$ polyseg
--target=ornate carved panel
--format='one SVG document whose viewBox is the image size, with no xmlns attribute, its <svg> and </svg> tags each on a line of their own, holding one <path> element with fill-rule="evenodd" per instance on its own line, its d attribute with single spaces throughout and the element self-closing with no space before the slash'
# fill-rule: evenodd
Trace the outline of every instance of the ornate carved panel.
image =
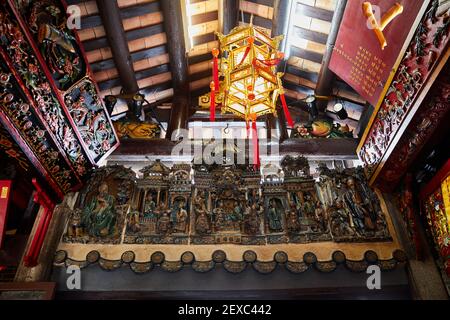
<svg viewBox="0 0 450 320">
<path fill-rule="evenodd" d="M 0 76 L 2 79 L 2 85 L 0 89 L 0 95 L 3 101 L 0 105 L 0 110 L 1 120 L 4 126 L 15 139 L 43 177 L 47 179 L 49 183 L 60 196 L 65 193 L 76 187 L 80 184 L 80 180 L 73 170 L 70 162 L 59 149 L 52 138 L 51 131 L 47 131 L 47 129 L 36 110 L 30 106 L 26 97 L 17 81 L 9 71 L 4 63 L 0 61 Z"/>
<path fill-rule="evenodd" d="M 8 158 L 13 160 L 15 164 L 16 164 L 25 171 L 29 171 L 28 170 L 31 166 L 31 165 L 25 154 L 23 152 L 6 129 L 0 125 L 0 148 Z"/>
<path fill-rule="evenodd" d="M 97 161 L 112 150 L 112 147 L 117 144 L 117 139 L 110 121 L 104 109 L 100 98 L 98 94 L 93 81 L 88 77 L 86 77 L 67 90 L 64 97 L 64 100 L 69 110 L 70 115 L 76 126 L 82 138 L 84 143 L 87 148 L 87 152 L 91 158 Z"/>
<path fill-rule="evenodd" d="M 61 106 L 51 89 L 30 44 L 27 42 L 24 34 L 20 28 L 19 24 L 5 4 L 2 4 L 2 13 L 0 17 L 0 26 L 2 35 L 0 45 L 0 53 L 4 60 L 7 66 L 3 66 L 4 73 L 3 78 L 16 77 L 18 84 L 26 94 L 23 101 L 30 104 L 30 108 L 34 109 L 37 115 L 48 128 L 48 132 L 52 135 L 52 139 L 58 144 L 61 150 L 67 157 L 71 163 L 77 176 L 82 178 L 90 167 L 88 158 L 84 155 L 81 145 L 76 136 L 76 135 L 69 122 L 65 117 Z"/>
<path fill-rule="evenodd" d="M 372 264 L 378 264 L 384 271 L 404 265 L 405 256 L 401 251 L 384 203 L 369 187 L 361 168 L 355 169 L 329 169 L 322 166 L 317 180 L 311 178 L 308 160 L 302 157 L 286 157 L 277 169 L 262 177 L 254 168 L 243 165 L 206 165 L 176 164 L 169 167 L 158 160 L 143 168 L 137 179 L 135 173 L 121 166 L 106 167 L 96 170 L 92 179 L 82 191 L 68 222 L 66 230 L 55 259 L 57 265 L 77 264 L 83 267 L 95 263 L 105 270 L 113 270 L 128 265 L 134 273 L 140 274 L 158 268 L 171 272 L 190 267 L 197 272 L 208 272 L 218 265 L 230 272 L 237 273 L 251 268 L 264 274 L 283 267 L 294 273 L 304 272 L 313 266 L 323 272 L 331 272 L 341 265 L 359 273 Z"/>
<path fill-rule="evenodd" d="M 66 11 L 59 0 L 39 0 L 37 1 L 15 1 L 15 5 L 22 18 L 33 37 L 50 71 L 55 84 L 59 90 L 64 91 L 83 78 L 86 72 L 86 63 L 83 58 L 81 51 L 75 37 L 67 27 Z"/>
<path fill-rule="evenodd" d="M 371 124 L 367 128 L 358 150 L 359 156 L 366 166 L 366 174 L 373 180 L 377 174 L 376 170 L 386 162 L 387 152 L 392 148 L 392 144 L 396 138 L 408 124 L 412 116 L 416 111 L 421 101 L 417 101 L 418 97 L 429 89 L 427 83 L 440 62 L 442 56 L 447 59 L 446 49 L 449 41 L 449 19 L 446 11 L 439 16 L 437 14 L 440 1 L 434 0 L 417 29 L 415 35 L 406 52 L 399 66 L 382 103 L 373 117 Z"/>
<path fill-rule="evenodd" d="M 377 180 L 377 184 L 384 190 L 389 191 L 397 184 L 405 173 L 407 169 L 414 161 L 440 124 L 445 126 L 445 121 L 449 121 L 450 107 L 450 65 L 448 62 L 446 67 L 427 96 L 424 103 L 404 133 L 381 171 Z"/>
<path fill-rule="evenodd" d="M 375 193 L 369 188 L 361 168 L 333 170 L 321 168 L 319 183 L 310 176 L 308 160 L 302 157 L 295 158 L 288 156 L 280 163 L 284 174 L 283 180 L 270 176 L 263 180 L 259 172 L 245 165 L 235 166 L 230 165 L 194 166 L 193 172 L 190 164 L 176 164 L 170 169 L 158 160 L 141 170 L 143 177 L 134 182 L 135 176 L 131 170 L 120 167 L 107 167 L 97 170 L 94 177 L 83 192 L 78 207 L 72 218 L 65 241 L 76 242 L 140 244 L 165 244 L 188 245 L 222 244 L 253 245 L 323 242 L 358 242 L 391 241 L 385 216 Z M 87 222 L 89 217 L 96 216 L 96 209 L 99 204 L 98 194 L 102 194 L 111 220 L 109 232 L 92 234 L 91 228 L 96 222 Z M 125 233 L 122 240 L 117 232 L 123 229 Z M 128 205 L 119 210 L 118 202 Z M 99 218 L 99 228 L 103 227 L 103 218 Z M 70 225 L 79 225 L 74 230 Z M 114 172 L 115 178 L 109 178 Z"/>
<path fill-rule="evenodd" d="M 40 111 L 53 138 L 72 163 L 76 175 L 82 178 L 92 166 L 113 151 L 119 143 L 108 115 L 98 94 L 98 89 L 92 80 L 92 76 L 75 32 L 67 28 L 66 11 L 62 2 L 54 0 L 41 0 L 37 1 L 2 1 L 1 26 L 2 30 L 1 53 L 14 75 L 27 91 L 28 99 L 31 106 Z"/>
<path fill-rule="evenodd" d="M 421 213 L 425 226 L 426 234 L 430 244 L 432 245 L 433 257 L 436 261 L 436 263 L 441 272 L 442 279 L 448 293 L 450 293 L 450 158 L 447 161 L 427 184 L 421 190 L 420 195 Z"/>
</svg>

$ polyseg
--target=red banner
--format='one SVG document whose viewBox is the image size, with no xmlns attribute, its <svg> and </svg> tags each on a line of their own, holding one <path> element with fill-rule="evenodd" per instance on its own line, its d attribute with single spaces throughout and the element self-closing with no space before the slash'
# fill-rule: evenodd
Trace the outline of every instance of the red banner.
<svg viewBox="0 0 450 320">
<path fill-rule="evenodd" d="M 0 249 L 2 246 L 2 244 L 6 227 L 6 218 L 8 206 L 10 195 L 12 181 L 10 180 L 0 180 Z"/>
<path fill-rule="evenodd" d="M 352 87 L 365 99 L 372 105 L 376 106 L 390 75 L 410 33 L 414 32 L 414 26 L 422 7 L 427 5 L 428 1 L 394 0 L 373 0 L 369 1 L 359 0 L 348 1 L 333 52 L 329 67 L 332 71 Z"/>
</svg>

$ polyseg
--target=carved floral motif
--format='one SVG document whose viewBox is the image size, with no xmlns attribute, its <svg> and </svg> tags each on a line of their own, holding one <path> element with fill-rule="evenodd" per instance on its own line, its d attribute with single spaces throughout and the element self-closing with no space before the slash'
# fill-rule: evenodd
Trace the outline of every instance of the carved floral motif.
<svg viewBox="0 0 450 320">
<path fill-rule="evenodd" d="M 381 162 L 387 150 L 413 105 L 416 98 L 426 82 L 438 60 L 438 58 L 443 52 L 447 45 L 449 39 L 448 32 L 448 17 L 446 13 L 438 17 L 435 16 L 436 12 L 435 7 L 439 1 L 435 0 L 416 31 L 416 35 L 407 50 L 373 122 L 370 128 L 361 149 L 359 151 L 359 156 L 366 166 L 366 172 L 370 177 L 376 168 Z"/>
</svg>

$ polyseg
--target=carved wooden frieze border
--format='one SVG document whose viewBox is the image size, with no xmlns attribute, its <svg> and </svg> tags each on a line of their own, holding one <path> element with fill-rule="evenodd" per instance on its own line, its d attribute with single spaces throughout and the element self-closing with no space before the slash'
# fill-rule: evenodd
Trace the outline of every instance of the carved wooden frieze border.
<svg viewBox="0 0 450 320">
<path fill-rule="evenodd" d="M 194 271 L 202 273 L 214 270 L 218 265 L 222 266 L 225 270 L 231 273 L 240 273 L 251 267 L 258 272 L 264 274 L 269 274 L 279 267 L 285 268 L 289 271 L 296 274 L 302 273 L 312 268 L 322 272 L 333 272 L 339 265 L 343 265 L 349 270 L 353 272 L 364 272 L 369 265 L 378 265 L 382 271 L 387 271 L 402 268 L 406 265 L 407 260 L 406 255 L 402 250 L 395 250 L 392 254 L 392 258 L 384 260 L 380 259 L 375 251 L 369 250 L 364 253 L 364 258 L 360 260 L 353 260 L 347 259 L 344 252 L 340 251 L 334 251 L 332 255 L 332 259 L 327 261 L 319 261 L 314 253 L 310 252 L 304 253 L 302 261 L 290 261 L 287 253 L 283 251 L 279 251 L 275 253 L 271 261 L 259 261 L 256 252 L 248 250 L 243 253 L 242 260 L 238 261 L 234 261 L 228 260 L 225 252 L 221 250 L 217 250 L 212 253 L 211 260 L 203 261 L 197 261 L 194 254 L 189 251 L 184 252 L 180 257 L 180 259 L 175 261 L 166 261 L 164 253 L 159 251 L 153 252 L 148 261 L 135 261 L 135 253 L 132 251 L 127 251 L 122 254 L 121 259 L 115 260 L 104 259 L 98 251 L 91 251 L 86 255 L 86 259 L 81 261 L 70 258 L 65 250 L 60 250 L 55 253 L 54 265 L 60 267 L 67 267 L 71 265 L 75 265 L 81 268 L 85 268 L 91 265 L 98 265 L 102 270 L 111 271 L 127 266 L 136 274 L 141 274 L 146 273 L 158 267 L 167 272 L 176 272 L 181 270 L 186 267 L 191 267 Z"/>
<path fill-rule="evenodd" d="M 25 171 L 29 170 L 31 165 L 29 161 L 23 151 L 22 151 L 8 131 L 2 126 L 0 126 L 0 149 L 6 154 L 9 159 L 14 159 L 15 163 Z"/>
<path fill-rule="evenodd" d="M 447 13 L 437 16 L 439 1 L 434 0 L 417 29 L 413 39 L 408 48 L 387 91 L 384 99 L 366 130 L 358 149 L 358 155 L 366 166 L 366 173 L 373 183 L 380 168 L 386 161 L 386 157 L 401 130 L 407 126 L 421 101 L 419 97 L 428 91 L 427 85 L 435 71 L 442 67 L 442 61 L 448 58 L 446 51 L 450 37 L 448 36 L 449 26 L 449 21 Z"/>
<path fill-rule="evenodd" d="M 438 78 L 434 87 L 428 96 L 424 105 L 408 127 L 389 158 L 378 179 L 378 186 L 387 191 L 396 186 L 404 174 L 406 169 L 414 160 L 435 131 L 437 127 L 447 119 L 450 112 L 450 76 L 449 78 L 450 64 L 443 72 L 442 76 Z"/>
</svg>

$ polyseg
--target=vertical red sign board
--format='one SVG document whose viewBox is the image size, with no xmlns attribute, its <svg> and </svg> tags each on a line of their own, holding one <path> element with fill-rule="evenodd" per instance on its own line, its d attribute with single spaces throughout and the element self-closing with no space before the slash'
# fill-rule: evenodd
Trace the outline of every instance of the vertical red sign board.
<svg viewBox="0 0 450 320">
<path fill-rule="evenodd" d="M 2 244 L 6 227 L 6 218 L 11 189 L 12 180 L 0 180 L 0 249 L 2 246 Z"/>
<path fill-rule="evenodd" d="M 359 0 L 348 1 L 333 51 L 329 67 L 332 71 L 352 87 L 365 99 L 372 105 L 376 106 L 392 71 L 409 35 L 414 32 L 416 20 L 429 1 L 393 0 L 373 0 L 369 1 Z"/>
</svg>

